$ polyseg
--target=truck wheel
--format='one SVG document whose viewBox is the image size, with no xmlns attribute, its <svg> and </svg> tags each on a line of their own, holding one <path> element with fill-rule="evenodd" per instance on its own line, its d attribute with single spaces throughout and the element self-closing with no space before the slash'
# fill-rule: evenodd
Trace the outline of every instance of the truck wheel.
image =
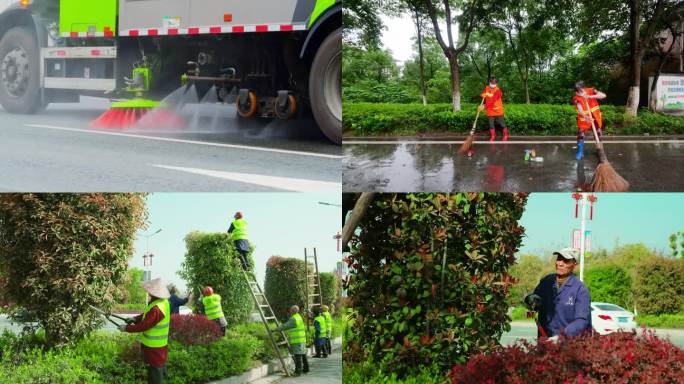
<svg viewBox="0 0 684 384">
<path fill-rule="evenodd" d="M 7 32 L 0 42 L 0 103 L 7 112 L 21 114 L 31 114 L 37 112 L 42 106 L 39 76 L 39 51 L 35 38 L 29 29 L 22 27 L 14 27 Z"/>
<path fill-rule="evenodd" d="M 309 80 L 309 90 L 313 114 L 319 126 L 328 139 L 337 144 L 342 144 L 342 113 L 341 90 L 341 45 L 342 35 L 341 28 L 334 31 L 323 41 L 316 54 L 313 62 Z"/>
</svg>

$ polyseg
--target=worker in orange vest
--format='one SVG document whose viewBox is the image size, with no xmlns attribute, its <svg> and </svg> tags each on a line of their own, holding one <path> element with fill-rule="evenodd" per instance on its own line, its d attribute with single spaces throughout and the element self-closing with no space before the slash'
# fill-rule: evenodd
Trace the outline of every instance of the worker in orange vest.
<svg viewBox="0 0 684 384">
<path fill-rule="evenodd" d="M 489 84 L 480 95 L 484 100 L 484 106 L 482 105 L 478 106 L 478 111 L 481 111 L 486 108 L 486 112 L 489 121 L 490 135 L 490 141 L 494 141 L 496 137 L 496 133 L 495 126 L 497 122 L 503 129 L 503 141 L 507 141 L 509 137 L 509 133 L 504 118 L 504 110 L 502 100 L 502 92 L 500 88 L 498 88 L 498 80 L 494 77 L 489 77 Z"/>
<path fill-rule="evenodd" d="M 577 108 L 577 120 L 578 129 L 577 140 L 577 144 L 578 150 L 576 156 L 577 161 L 583 158 L 584 143 L 586 131 L 591 130 L 591 124 L 593 120 L 599 139 L 602 137 L 602 131 L 604 127 L 604 123 L 602 117 L 598 100 L 606 98 L 606 94 L 593 88 L 586 87 L 583 81 L 580 80 L 575 83 L 575 89 L 576 93 L 572 100 L 573 105 Z"/>
</svg>

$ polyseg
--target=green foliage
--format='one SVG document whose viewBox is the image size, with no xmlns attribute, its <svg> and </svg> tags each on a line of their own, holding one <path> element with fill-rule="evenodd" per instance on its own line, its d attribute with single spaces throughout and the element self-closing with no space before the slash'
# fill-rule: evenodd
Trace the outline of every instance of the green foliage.
<svg viewBox="0 0 684 384">
<path fill-rule="evenodd" d="M 585 272 L 584 282 L 590 292 L 592 301 L 600 302 L 604 302 L 616 304 L 624 308 L 629 308 L 633 305 L 632 294 L 632 281 L 628 272 L 623 268 L 616 264 L 604 264 L 606 265 L 596 266 L 589 269 Z"/>
<path fill-rule="evenodd" d="M 521 243 L 524 229 L 518 225 L 526 200 L 526 194 L 496 194 L 474 193 L 442 194 L 379 194 L 359 224 L 358 235 L 352 242 L 352 252 L 347 261 L 351 268 L 348 286 L 354 324 L 347 346 L 347 362 L 369 361 L 391 367 L 401 378 L 419 365 L 435 364 L 446 370 L 455 361 L 465 362 L 471 352 L 492 350 L 504 332 L 510 329 L 507 313 L 509 288 L 512 282 L 508 270 L 515 261 L 514 255 Z"/>
<path fill-rule="evenodd" d="M 528 310 L 526 307 L 522 306 L 517 306 L 519 307 L 514 307 L 511 314 L 511 320 L 514 321 L 532 321 L 535 319 L 531 318 L 527 317 Z"/>
<path fill-rule="evenodd" d="M 678 313 L 684 309 L 684 260 L 678 259 L 669 259 L 661 257 L 647 259 L 639 263 L 637 267 L 639 271 L 635 286 L 636 290 L 637 302 L 640 313 L 657 315 Z"/>
<path fill-rule="evenodd" d="M 122 304 L 141 304 L 144 308 L 146 297 L 146 293 L 140 285 L 143 279 L 144 271 L 139 268 L 131 268 L 127 270 L 124 286 L 125 295 L 122 299 Z"/>
<path fill-rule="evenodd" d="M 551 263 L 543 261 L 538 256 L 524 254 L 519 257 L 516 263 L 511 269 L 511 275 L 515 278 L 515 282 L 511 290 L 511 303 L 515 305 L 522 303 L 525 296 L 533 291 L 543 276 L 553 272 L 553 267 Z"/>
<path fill-rule="evenodd" d="M 185 259 L 181 265 L 181 269 L 178 273 L 188 284 L 198 302 L 198 307 L 202 296 L 201 289 L 209 284 L 222 299 L 222 308 L 229 327 L 242 322 L 247 319 L 253 307 L 253 300 L 251 296 L 250 289 L 245 281 L 239 259 L 239 254 L 232 242 L 229 234 L 223 233 L 206 233 L 194 231 L 185 236 L 186 248 Z M 254 265 L 250 251 L 249 257 L 251 265 Z"/>
<path fill-rule="evenodd" d="M 320 278 L 322 297 L 323 304 L 330 306 L 330 312 L 331 314 L 335 313 L 335 305 L 338 301 L 339 294 L 338 289 L 339 278 L 334 273 L 322 272 L 320 274 Z"/>
<path fill-rule="evenodd" d="M 451 132 L 467 134 L 471 128 L 476 115 L 476 104 L 463 104 L 461 112 L 451 112 L 451 104 L 434 104 L 426 106 L 419 104 L 383 104 L 361 103 L 343 103 L 343 129 L 353 135 L 412 134 L 430 132 Z M 577 130 L 575 109 L 572 105 L 518 104 L 505 104 L 505 119 L 512 132 L 519 135 L 575 135 Z M 684 134 L 684 118 L 656 114 L 645 110 L 641 112 L 634 123 L 630 124 L 625 122 L 621 107 L 605 106 L 601 107 L 606 125 L 606 134 Z M 481 117 L 478 122 L 478 130 L 488 130 L 487 119 Z"/>
<path fill-rule="evenodd" d="M 417 367 L 409 375 L 399 378 L 397 374 L 393 372 L 391 368 L 384 368 L 369 362 L 357 364 L 344 365 L 343 374 L 345 384 L 445 384 L 449 382 L 446 375 L 440 371 L 438 367 Z"/>
<path fill-rule="evenodd" d="M 117 383 L 128 384 L 144 382 L 146 377 L 145 368 L 135 334 L 115 334 L 100 332 L 86 338 L 74 346 L 52 351 L 44 352 L 39 348 L 29 348 L 13 355 L 3 355 L 0 368 L 0 375 L 2 382 L 23 383 L 67 384 L 76 383 L 110 383 L 114 377 Z M 188 346 L 172 341 L 169 346 L 169 358 L 167 365 L 169 383 L 203 383 L 228 376 L 240 374 L 251 367 L 254 357 L 261 353 L 261 342 L 251 335 L 234 333 L 208 345 L 196 345 Z M 201 363 L 208 361 L 212 364 Z"/>
<path fill-rule="evenodd" d="M 676 328 L 680 329 L 684 328 L 684 311 L 674 314 L 650 315 L 640 315 L 636 316 L 636 322 L 641 326 L 645 326 L 651 328 Z"/>
<path fill-rule="evenodd" d="M 681 232 L 676 232 L 670 235 L 669 238 L 670 248 L 672 252 L 672 257 L 679 257 L 684 259 L 684 231 L 679 231 Z"/>
<path fill-rule="evenodd" d="M 288 310 L 293 305 L 298 305 L 302 311 L 305 307 L 305 296 L 306 282 L 304 272 L 304 261 L 296 258 L 288 258 L 277 256 L 273 256 L 267 261 L 266 268 L 266 273 L 264 287 L 265 294 L 277 318 L 282 321 L 286 321 L 288 317 Z"/>
<path fill-rule="evenodd" d="M 95 193 L 91 194 L 10 194 L 0 195 L 0 273 L 5 279 L 4 293 L 12 304 L 11 317 L 17 317 L 21 313 L 26 320 L 35 321 L 45 330 L 48 345 L 60 346 L 77 340 L 101 325 L 102 317 L 90 309 L 89 304 L 107 309 L 112 305 L 118 288 L 124 281 L 136 231 L 143 226 L 146 216 L 144 194 L 111 194 Z"/>
</svg>

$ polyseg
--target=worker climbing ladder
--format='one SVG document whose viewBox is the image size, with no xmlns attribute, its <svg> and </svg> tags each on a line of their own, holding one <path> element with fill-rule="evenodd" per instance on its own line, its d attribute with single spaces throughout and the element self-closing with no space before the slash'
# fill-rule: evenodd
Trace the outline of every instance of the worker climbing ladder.
<svg viewBox="0 0 684 384">
<path fill-rule="evenodd" d="M 313 251 L 313 256 L 309 255 L 306 248 L 304 250 L 304 273 L 306 278 L 305 293 L 306 299 L 305 303 L 306 323 L 306 330 L 308 334 L 311 321 L 311 316 L 309 316 L 312 312 L 314 307 L 318 307 L 320 309 L 322 305 L 322 296 L 319 271 L 317 261 L 317 256 L 316 249 L 314 246 Z M 313 261 L 309 261 L 312 257 Z"/>
<path fill-rule="evenodd" d="M 290 376 L 290 374 L 285 361 L 289 356 L 291 349 L 286 335 L 284 331 L 273 331 L 280 325 L 268 301 L 256 279 L 254 273 L 243 270 L 244 277 L 249 286 L 255 305 L 259 312 L 263 324 L 266 329 L 269 339 L 277 355 L 286 376 Z M 280 348 L 287 345 L 287 354 L 286 356 Z M 280 334 L 281 341 L 276 341 L 275 334 Z"/>
</svg>

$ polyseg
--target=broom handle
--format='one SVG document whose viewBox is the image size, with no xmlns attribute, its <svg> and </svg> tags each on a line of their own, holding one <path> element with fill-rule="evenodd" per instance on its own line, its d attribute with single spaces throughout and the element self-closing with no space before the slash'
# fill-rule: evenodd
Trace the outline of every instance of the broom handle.
<svg viewBox="0 0 684 384">
<path fill-rule="evenodd" d="M 480 112 L 479 107 L 478 108 L 478 112 L 477 110 L 476 118 L 474 121 L 472 128 L 470 132 L 470 135 L 474 135 L 476 127 L 476 125 Z M 483 97 L 479 106 L 483 105 L 485 98 Z"/>
<path fill-rule="evenodd" d="M 590 113 L 590 121 L 593 133 L 594 136 L 597 143 L 597 148 L 599 149 L 603 149 L 603 145 L 597 133 L 597 131 L 594 124 L 594 120 L 593 116 L 590 110 L 589 115 Z M 581 111 L 584 112 L 584 110 Z"/>
</svg>

